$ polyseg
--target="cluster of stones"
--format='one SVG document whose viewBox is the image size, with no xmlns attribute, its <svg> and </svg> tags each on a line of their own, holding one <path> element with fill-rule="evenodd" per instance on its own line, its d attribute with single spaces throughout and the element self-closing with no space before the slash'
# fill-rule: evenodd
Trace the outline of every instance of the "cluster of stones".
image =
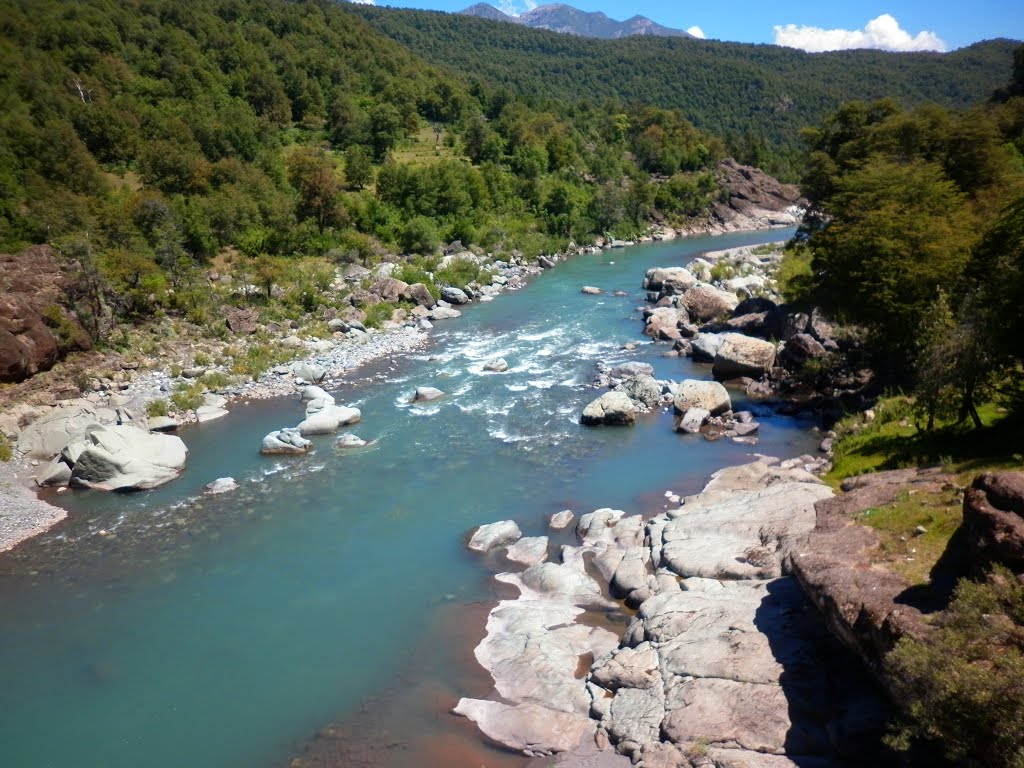
<svg viewBox="0 0 1024 768">
<path fill-rule="evenodd" d="M 586 406 L 581 417 L 581 423 L 588 426 L 607 425 L 627 425 L 635 423 L 637 414 L 663 408 L 672 408 L 675 414 L 674 429 L 678 432 L 699 433 L 709 440 L 727 438 L 750 444 L 755 443 L 759 425 L 749 411 L 733 412 L 730 394 L 720 382 L 688 379 L 679 382 L 657 380 L 652 376 L 653 368 L 647 363 L 631 362 L 599 374 L 596 384 L 612 389 Z"/>
<path fill-rule="evenodd" d="M 320 387 L 310 384 L 300 388 L 301 399 L 305 406 L 305 418 L 296 427 L 276 430 L 268 434 L 263 440 L 261 446 L 261 453 L 265 455 L 298 455 L 308 453 L 314 444 L 307 438 L 311 436 L 333 434 L 341 427 L 357 423 L 361 420 L 361 413 L 358 408 L 337 404 L 334 397 Z M 342 447 L 358 447 L 366 443 L 354 435 L 345 434 L 339 439 L 338 444 Z"/>
<path fill-rule="evenodd" d="M 519 588 L 520 598 L 502 601 L 492 610 L 476 658 L 495 678 L 494 700 L 461 699 L 454 711 L 473 720 L 489 738 L 530 755 L 565 753 L 557 765 L 634 765 L 686 768 L 693 765 L 785 767 L 826 762 L 878 724 L 868 713 L 878 710 L 872 695 L 857 681 L 846 660 L 821 651 L 825 630 L 793 580 L 782 576 L 781 558 L 798 553 L 802 538 L 815 526 L 815 502 L 832 497 L 832 491 L 792 462 L 761 461 L 717 472 L 703 491 L 650 520 L 605 508 L 581 516 L 575 528 L 579 546 L 562 546 L 556 562 L 529 560 L 525 571 L 500 573 L 496 579 Z M 524 539 L 513 521 L 479 528 L 469 546 L 481 551 L 515 547 Z M 622 617 L 619 600 L 637 611 L 621 636 L 580 617 L 595 610 Z"/>
</svg>

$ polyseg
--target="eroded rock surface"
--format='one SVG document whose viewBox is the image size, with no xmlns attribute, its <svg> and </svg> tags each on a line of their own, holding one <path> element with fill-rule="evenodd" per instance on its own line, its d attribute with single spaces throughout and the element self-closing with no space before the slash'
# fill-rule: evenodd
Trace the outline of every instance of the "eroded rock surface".
<svg viewBox="0 0 1024 768">
<path fill-rule="evenodd" d="M 501 602 L 490 614 L 487 637 L 476 650 L 478 661 L 493 674 L 498 701 L 462 700 L 455 711 L 473 719 L 492 739 L 530 754 L 566 752 L 559 765 L 619 764 L 601 747 L 610 746 L 639 765 L 683 767 L 702 765 L 778 768 L 795 765 L 827 765 L 846 748 L 859 748 L 864 730 L 875 727 L 877 704 L 872 694 L 858 686 L 857 671 L 830 636 L 793 578 L 779 578 L 781 559 L 815 526 L 815 503 L 832 498 L 832 491 L 805 470 L 764 459 L 716 473 L 703 492 L 684 499 L 680 507 L 646 521 L 609 508 L 582 515 L 576 527 L 580 547 L 563 547 L 561 563 L 541 563 L 520 574 L 500 574 L 497 578 L 520 588 L 519 600 Z M 611 594 L 638 610 L 621 638 L 579 620 L 586 610 L 609 610 L 613 607 L 592 574 L 599 574 Z"/>
</svg>

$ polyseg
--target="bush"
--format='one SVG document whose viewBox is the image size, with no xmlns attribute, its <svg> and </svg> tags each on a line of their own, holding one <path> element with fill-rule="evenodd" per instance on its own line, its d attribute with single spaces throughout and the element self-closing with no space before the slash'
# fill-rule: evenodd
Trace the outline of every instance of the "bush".
<svg viewBox="0 0 1024 768">
<path fill-rule="evenodd" d="M 438 284 L 447 285 L 463 288 L 467 285 L 474 282 L 483 282 L 482 278 L 487 277 L 489 283 L 489 273 L 481 268 L 475 261 L 463 258 L 454 260 L 447 266 L 437 271 L 435 275 L 435 280 Z"/>
<path fill-rule="evenodd" d="M 388 302 L 380 302 L 366 308 L 366 319 L 362 322 L 366 328 L 380 328 L 384 322 L 389 320 L 397 306 Z"/>
<path fill-rule="evenodd" d="M 179 411 L 195 410 L 204 404 L 204 391 L 201 383 L 196 382 L 191 384 L 180 383 L 171 395 L 171 401 Z"/>
<path fill-rule="evenodd" d="M 166 399 L 161 398 L 147 402 L 146 409 L 147 416 L 151 418 L 156 417 L 163 417 L 168 415 L 169 411 L 169 405 Z"/>
<path fill-rule="evenodd" d="M 897 701 L 902 703 L 906 716 L 890 743 L 899 748 L 908 748 L 914 739 L 937 741 L 957 765 L 982 768 L 1024 768 L 1024 627 L 1024 588 L 1007 569 L 998 566 L 985 582 L 961 581 L 950 607 L 938 617 L 936 632 L 923 642 L 904 637 L 887 658 Z"/>
<path fill-rule="evenodd" d="M 436 250 L 439 244 L 439 235 L 436 227 L 432 220 L 422 216 L 417 216 L 409 220 L 402 229 L 399 235 L 399 242 L 404 251 L 408 253 L 418 253 L 422 254 L 431 253 Z"/>
<path fill-rule="evenodd" d="M 0 433 L 0 462 L 6 462 L 10 461 L 13 455 L 13 450 L 6 436 Z"/>
</svg>

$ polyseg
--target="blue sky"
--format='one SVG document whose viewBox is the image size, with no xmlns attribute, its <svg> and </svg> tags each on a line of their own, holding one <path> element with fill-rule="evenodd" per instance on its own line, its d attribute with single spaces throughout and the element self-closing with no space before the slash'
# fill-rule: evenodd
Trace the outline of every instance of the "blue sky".
<svg viewBox="0 0 1024 768">
<path fill-rule="evenodd" d="M 747 42 L 788 44 L 808 49 L 847 47 L 874 47 L 896 49 L 956 49 L 980 40 L 1001 37 L 1024 39 L 1024 0 L 891 0 L 887 2 L 843 2 L 792 0 L 709 2 L 667 2 L 663 0 L 572 0 L 567 3 L 586 11 L 601 11 L 620 21 L 638 13 L 666 26 L 687 29 L 696 26 L 707 38 Z M 476 0 L 377 0 L 376 4 L 459 12 Z M 538 4 L 532 0 L 489 0 L 492 5 L 519 12 Z"/>
</svg>

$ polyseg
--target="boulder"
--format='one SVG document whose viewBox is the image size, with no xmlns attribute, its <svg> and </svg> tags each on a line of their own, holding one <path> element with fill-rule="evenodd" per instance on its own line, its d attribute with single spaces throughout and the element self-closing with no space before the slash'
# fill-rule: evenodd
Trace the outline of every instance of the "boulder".
<svg viewBox="0 0 1024 768">
<path fill-rule="evenodd" d="M 720 290 L 708 284 L 698 284 L 686 290 L 680 300 L 680 304 L 689 313 L 690 317 L 700 322 L 705 322 L 729 315 L 739 305 L 739 300 L 735 294 Z"/>
<path fill-rule="evenodd" d="M 334 398 L 327 392 L 319 386 L 311 385 L 301 387 L 300 391 L 301 401 L 308 403 L 316 400 L 328 402 L 331 405 L 335 404 Z"/>
<path fill-rule="evenodd" d="M 677 340 L 683 337 L 683 328 L 688 325 L 689 318 L 686 311 L 673 307 L 659 307 L 645 312 L 646 316 L 644 332 L 649 337 L 660 340 Z"/>
<path fill-rule="evenodd" d="M 652 268 L 647 271 L 644 283 L 645 289 L 667 295 L 681 294 L 698 282 L 696 277 L 687 269 L 680 267 L 670 267 L 668 268 Z"/>
<path fill-rule="evenodd" d="M 195 410 L 196 418 L 198 423 L 204 423 L 224 417 L 229 413 L 226 409 L 208 405 L 203 405 Z"/>
<path fill-rule="evenodd" d="M 712 371 L 717 379 L 728 379 L 746 376 L 758 378 L 768 372 L 774 366 L 776 355 L 776 345 L 768 341 L 733 333 L 725 335 L 714 360 Z"/>
<path fill-rule="evenodd" d="M 176 419 L 168 416 L 158 416 L 147 419 L 147 425 L 148 429 L 153 432 L 163 432 L 174 431 L 180 426 L 180 422 Z"/>
<path fill-rule="evenodd" d="M 689 379 L 682 382 L 674 387 L 674 406 L 677 415 L 683 415 L 691 409 L 696 408 L 707 410 L 710 415 L 718 415 L 730 410 L 732 406 L 729 394 L 723 385 L 716 381 L 706 381 Z"/>
<path fill-rule="evenodd" d="M 49 459 L 61 452 L 65 445 L 77 438 L 92 424 L 117 424 L 117 415 L 114 410 L 95 407 L 84 402 L 58 407 L 23 429 L 19 435 L 17 446 L 19 451 L 34 459 Z"/>
<path fill-rule="evenodd" d="M 290 455 L 307 453 L 312 447 L 312 442 L 302 437 L 298 429 L 294 428 L 286 428 L 269 433 L 262 441 L 261 453 L 265 455 Z"/>
<path fill-rule="evenodd" d="M 346 433 L 339 437 L 335 443 L 336 447 L 345 448 L 351 448 L 362 447 L 367 445 L 368 442 L 351 433 Z"/>
<path fill-rule="evenodd" d="M 258 315 L 257 309 L 249 308 L 228 308 L 225 313 L 225 322 L 229 330 L 237 334 L 250 334 L 255 333 L 257 327 Z"/>
<path fill-rule="evenodd" d="M 580 293 L 588 295 L 598 295 L 602 294 L 602 290 L 600 288 L 592 286 L 583 286 Z"/>
<path fill-rule="evenodd" d="M 64 486 L 68 485 L 71 479 L 72 471 L 71 466 L 63 460 L 63 457 L 58 456 L 50 460 L 36 476 L 35 481 L 39 487 Z"/>
<path fill-rule="evenodd" d="M 676 421 L 675 430 L 678 432 L 684 432 L 692 434 L 697 434 L 710 417 L 710 412 L 703 408 L 690 408 Z"/>
<path fill-rule="evenodd" d="M 498 358 L 485 364 L 482 368 L 486 371 L 502 373 L 509 371 L 509 365 L 506 360 L 502 358 Z"/>
<path fill-rule="evenodd" d="M 510 560 L 528 566 L 533 566 L 546 560 L 548 555 L 548 537 L 544 536 L 537 537 L 523 537 L 507 548 L 506 557 Z"/>
<path fill-rule="evenodd" d="M 87 428 L 84 437 L 85 447 L 79 454 L 72 469 L 71 485 L 111 491 L 142 490 L 157 487 L 178 477 L 185 467 L 188 451 L 182 440 L 175 436 L 148 432 L 129 425 L 98 425 Z"/>
<path fill-rule="evenodd" d="M 636 408 L 626 393 L 619 391 L 610 391 L 591 403 L 585 408 L 581 417 L 581 424 L 586 426 L 605 425 L 631 425 L 635 423 L 636 417 Z"/>
<path fill-rule="evenodd" d="M 721 345 L 724 341 L 724 334 L 712 333 L 700 333 L 692 338 L 690 342 L 692 353 L 692 357 L 695 362 L 713 362 Z"/>
<path fill-rule="evenodd" d="M 338 427 L 359 422 L 361 418 L 361 412 L 357 408 L 336 405 L 326 407 L 310 415 L 298 425 L 297 429 L 302 436 L 330 434 L 337 431 Z"/>
<path fill-rule="evenodd" d="M 574 513 L 568 509 L 552 514 L 549 520 L 549 527 L 556 530 L 560 530 L 566 528 L 572 524 L 574 519 Z"/>
<path fill-rule="evenodd" d="M 392 303 L 409 298 L 409 285 L 402 281 L 392 277 L 384 277 L 374 282 L 370 289 L 371 292 L 379 296 L 383 301 L 392 302 Z"/>
<path fill-rule="evenodd" d="M 1002 564 L 1017 574 L 1024 573 L 1024 472 L 999 472 L 978 475 L 964 495 L 963 513 L 964 529 L 973 564 L 982 567 L 994 563 Z"/>
<path fill-rule="evenodd" d="M 440 295 L 442 299 L 451 304 L 460 305 L 469 303 L 469 297 L 462 289 L 452 286 L 443 286 L 440 291 Z"/>
<path fill-rule="evenodd" d="M 612 368 L 609 374 L 612 378 L 623 379 L 644 374 L 653 375 L 654 370 L 652 365 L 648 363 L 637 361 L 629 361 Z"/>
<path fill-rule="evenodd" d="M 436 306 L 436 301 L 430 291 L 424 283 L 416 283 L 408 286 L 407 291 L 409 298 L 417 304 L 417 306 L 423 307 L 429 310 Z"/>
<path fill-rule="evenodd" d="M 233 477 L 219 478 L 206 485 L 205 489 L 206 493 L 213 495 L 217 495 L 230 492 L 236 490 L 239 486 Z"/>
<path fill-rule="evenodd" d="M 640 374 L 626 379 L 617 390 L 624 392 L 631 400 L 642 403 L 649 408 L 655 408 L 661 404 L 662 386 L 649 374 Z"/>
<path fill-rule="evenodd" d="M 422 402 L 435 400 L 445 396 L 446 393 L 439 389 L 427 386 L 426 386 L 416 388 L 413 398 L 413 402 Z"/>
<path fill-rule="evenodd" d="M 468 548 L 474 551 L 485 552 L 496 547 L 516 541 L 521 538 L 522 534 L 517 524 L 509 519 L 489 524 L 482 525 L 475 531 L 468 544 Z"/>
<path fill-rule="evenodd" d="M 801 333 L 794 335 L 784 342 L 778 353 L 779 363 L 789 371 L 799 371 L 809 360 L 822 358 L 828 354 L 824 346 L 809 334 Z"/>
<path fill-rule="evenodd" d="M 321 366 L 305 362 L 300 362 L 292 365 L 292 371 L 295 376 L 313 384 L 318 384 L 326 378 L 327 371 Z"/>
<path fill-rule="evenodd" d="M 450 307 L 435 306 L 429 313 L 428 318 L 433 321 L 441 320 L 454 319 L 461 316 L 461 312 Z"/>
<path fill-rule="evenodd" d="M 327 326 L 329 331 L 333 333 L 347 333 L 352 327 L 347 320 L 340 318 L 335 318 L 328 321 Z"/>
</svg>

